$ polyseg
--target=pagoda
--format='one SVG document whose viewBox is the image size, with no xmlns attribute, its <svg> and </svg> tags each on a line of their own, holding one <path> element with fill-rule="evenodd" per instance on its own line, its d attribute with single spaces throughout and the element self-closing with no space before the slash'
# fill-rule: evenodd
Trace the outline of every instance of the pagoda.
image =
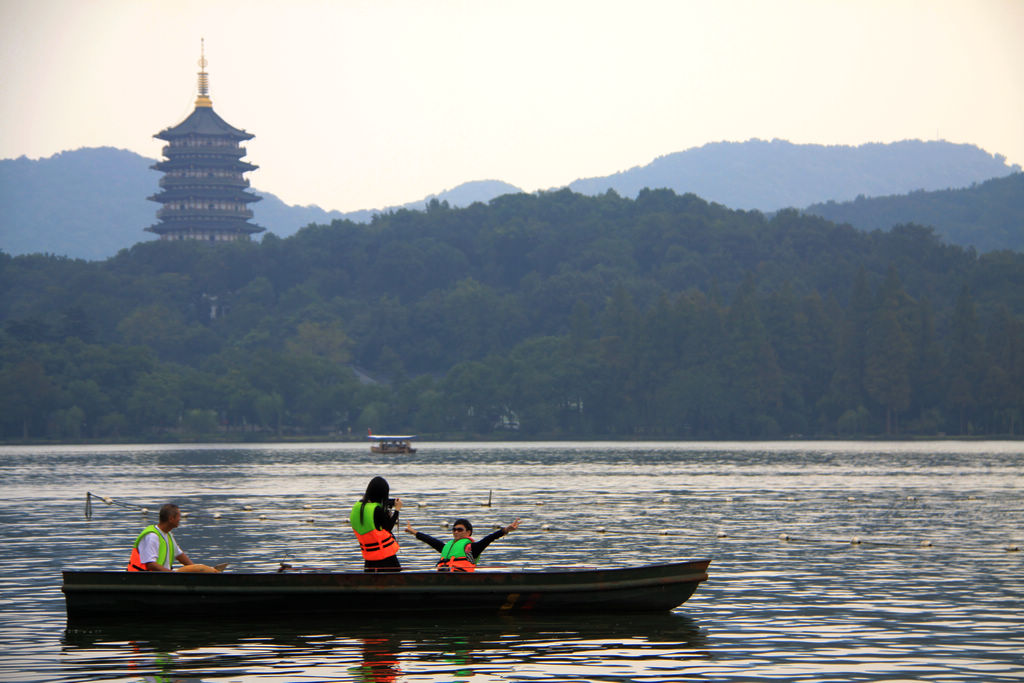
<svg viewBox="0 0 1024 683">
<path fill-rule="evenodd" d="M 198 92 L 194 111 L 178 125 L 160 131 L 154 137 L 168 142 L 161 152 L 167 158 L 150 167 L 163 173 L 159 183 L 161 191 L 147 198 L 163 205 L 156 214 L 160 222 L 144 229 L 159 235 L 161 240 L 200 240 L 209 242 L 248 241 L 251 234 L 262 232 L 264 228 L 247 222 L 254 216 L 248 205 L 262 198 L 246 190 L 250 183 L 242 175 L 259 167 L 241 160 L 247 152 L 239 143 L 255 136 L 230 125 L 214 112 L 210 98 L 204 48 L 201 52 Z"/>
</svg>

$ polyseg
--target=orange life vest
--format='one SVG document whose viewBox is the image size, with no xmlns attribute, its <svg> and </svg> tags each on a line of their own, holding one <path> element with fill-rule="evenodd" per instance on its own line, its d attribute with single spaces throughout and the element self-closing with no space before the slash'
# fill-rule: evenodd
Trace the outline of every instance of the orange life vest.
<svg viewBox="0 0 1024 683">
<path fill-rule="evenodd" d="M 477 568 L 474 559 L 468 554 L 467 550 L 473 541 L 472 538 L 462 538 L 457 540 L 451 540 L 446 543 L 441 552 L 442 557 L 438 562 L 436 566 L 438 571 L 459 572 L 473 572 Z"/>
<path fill-rule="evenodd" d="M 142 564 L 140 555 L 137 547 L 134 547 L 131 552 L 130 559 L 126 569 L 128 571 L 148 571 L 147 567 Z"/>
<path fill-rule="evenodd" d="M 391 532 L 381 529 L 377 529 L 374 524 L 374 512 L 379 505 L 375 503 L 365 503 L 357 502 L 353 507 L 350 513 L 350 522 L 359 544 L 364 560 L 381 560 L 396 555 L 399 549 L 397 540 Z"/>
</svg>

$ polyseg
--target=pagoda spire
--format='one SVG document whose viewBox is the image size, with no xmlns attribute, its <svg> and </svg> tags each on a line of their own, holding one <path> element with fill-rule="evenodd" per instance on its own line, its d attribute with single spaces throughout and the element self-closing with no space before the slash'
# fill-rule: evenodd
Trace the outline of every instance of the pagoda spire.
<svg viewBox="0 0 1024 683">
<path fill-rule="evenodd" d="M 198 73 L 198 95 L 194 105 L 197 107 L 212 107 L 212 102 L 209 96 L 209 86 L 208 75 L 206 71 L 206 67 L 208 63 L 205 57 L 205 43 L 204 38 L 201 38 L 201 56 L 198 64 L 201 70 Z"/>
</svg>

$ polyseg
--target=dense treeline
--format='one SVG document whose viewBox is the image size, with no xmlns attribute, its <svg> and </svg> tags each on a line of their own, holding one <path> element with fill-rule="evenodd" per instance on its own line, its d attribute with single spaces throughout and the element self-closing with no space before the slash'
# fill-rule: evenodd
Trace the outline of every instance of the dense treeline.
<svg viewBox="0 0 1024 683">
<path fill-rule="evenodd" d="M 1020 434 L 1024 396 L 1024 256 L 1011 252 L 977 253 L 941 243 L 930 229 L 911 225 L 867 233 L 787 210 L 768 220 L 760 213 L 735 211 L 670 191 L 642 191 L 635 200 L 561 192 L 510 195 L 460 210 L 433 201 L 424 212 L 400 211 L 378 216 L 369 226 L 345 221 L 309 226 L 287 240 L 268 235 L 260 244 L 141 243 L 104 262 L 0 254 L 0 401 L 0 435 L 7 439 L 208 438 L 217 434 L 310 436 L 397 430 L 444 436 L 501 434 L 539 437 L 763 438 L 794 435 Z"/>
</svg>

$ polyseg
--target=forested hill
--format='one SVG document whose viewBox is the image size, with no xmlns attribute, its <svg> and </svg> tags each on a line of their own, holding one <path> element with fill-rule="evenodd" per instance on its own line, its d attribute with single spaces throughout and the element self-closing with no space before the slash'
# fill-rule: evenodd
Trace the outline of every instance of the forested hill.
<svg viewBox="0 0 1024 683">
<path fill-rule="evenodd" d="M 396 211 L 365 224 L 343 221 L 305 228 L 293 236 L 243 244 L 144 242 L 104 262 L 0 254 L 0 434 L 6 438 L 211 438 L 218 435 L 326 435 L 398 430 L 445 437 L 517 434 L 537 438 L 761 438 L 793 435 L 1020 434 L 1024 396 L 1024 255 L 1007 252 L 983 254 L 944 244 L 927 228 L 908 225 L 869 234 L 790 210 L 772 216 L 732 210 L 672 191 L 642 191 L 634 201 L 611 193 L 592 198 L 567 191 L 507 196 L 459 210 L 434 201 L 425 212 Z M 362 385 L 352 367 L 378 380 Z"/>
<path fill-rule="evenodd" d="M 851 202 L 818 204 L 808 207 L 806 211 L 839 223 L 848 223 L 862 230 L 887 229 L 895 225 L 911 222 L 932 226 L 945 241 L 955 244 L 975 246 L 981 252 L 1007 248 L 1024 253 L 1024 173 L 1016 173 L 1007 177 L 997 178 L 962 189 L 927 192 L 919 191 L 903 195 L 868 198 L 862 196 Z"/>
</svg>

